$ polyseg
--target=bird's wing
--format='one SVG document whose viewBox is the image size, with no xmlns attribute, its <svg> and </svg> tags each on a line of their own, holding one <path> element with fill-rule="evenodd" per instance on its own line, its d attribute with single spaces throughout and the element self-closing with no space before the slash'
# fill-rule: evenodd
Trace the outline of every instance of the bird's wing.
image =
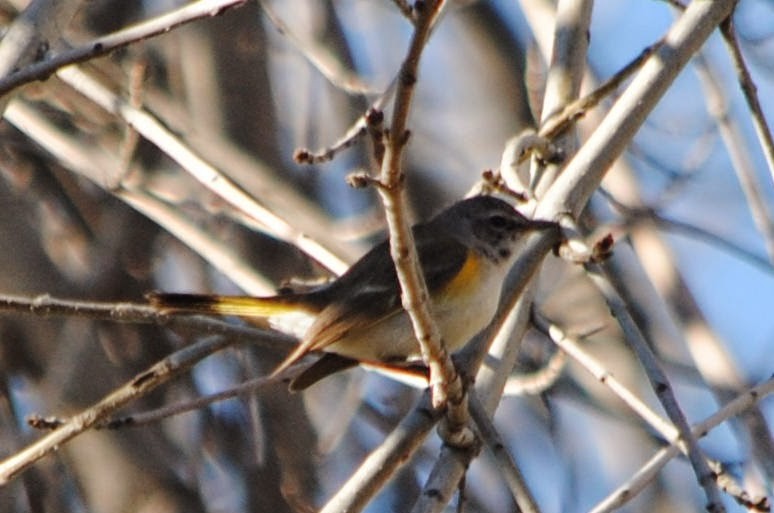
<svg viewBox="0 0 774 513">
<path fill-rule="evenodd" d="M 386 241 L 372 249 L 370 253 L 356 263 L 338 280 L 332 284 L 327 292 L 333 297 L 341 296 L 346 292 L 339 292 L 358 288 L 358 293 L 351 293 L 343 300 L 334 301 L 320 312 L 301 343 L 277 369 L 275 373 L 284 369 L 311 351 L 326 350 L 329 346 L 346 337 L 349 333 L 366 331 L 373 326 L 402 312 L 398 282 L 388 246 Z M 468 250 L 466 246 L 449 237 L 431 238 L 430 242 L 418 243 L 417 250 L 425 272 L 425 280 L 431 293 L 440 289 L 455 277 L 466 263 Z M 381 258 L 375 258 L 371 253 L 381 253 Z"/>
</svg>

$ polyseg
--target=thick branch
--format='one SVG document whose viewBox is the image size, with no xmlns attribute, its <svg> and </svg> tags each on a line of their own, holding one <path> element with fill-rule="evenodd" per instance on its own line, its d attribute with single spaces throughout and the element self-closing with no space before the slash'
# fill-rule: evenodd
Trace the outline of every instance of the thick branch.
<svg viewBox="0 0 774 513">
<path fill-rule="evenodd" d="M 636 132 L 679 73 L 717 26 L 729 15 L 736 4 L 736 0 L 717 0 L 709 2 L 693 2 L 667 33 L 664 44 L 648 60 L 641 71 L 615 104 L 602 122 L 570 162 L 542 200 L 538 211 L 539 217 L 549 218 L 552 213 L 569 211 L 577 215 L 585 206 L 589 198 L 599 185 L 610 166 L 630 142 Z"/>
</svg>

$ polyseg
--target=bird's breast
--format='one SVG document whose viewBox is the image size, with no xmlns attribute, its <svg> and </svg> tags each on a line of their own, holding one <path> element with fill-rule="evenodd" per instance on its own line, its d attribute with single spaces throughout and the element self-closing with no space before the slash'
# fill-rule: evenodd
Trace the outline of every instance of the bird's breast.
<svg viewBox="0 0 774 513">
<path fill-rule="evenodd" d="M 472 337 L 489 324 L 497 308 L 504 274 L 481 256 L 469 258 L 456 278 L 441 293 L 432 307 L 435 318 L 449 351 L 455 351 L 467 343 Z"/>
</svg>

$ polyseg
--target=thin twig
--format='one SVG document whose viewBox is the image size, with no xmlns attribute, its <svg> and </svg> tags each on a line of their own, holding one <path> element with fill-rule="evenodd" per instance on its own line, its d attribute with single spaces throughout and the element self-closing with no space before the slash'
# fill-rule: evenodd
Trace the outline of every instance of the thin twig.
<svg viewBox="0 0 774 513">
<path fill-rule="evenodd" d="M 393 85 L 368 108 L 364 114 L 357 118 L 340 139 L 328 147 L 321 150 L 314 151 L 304 148 L 298 148 L 294 153 L 293 157 L 295 161 L 301 164 L 318 164 L 328 162 L 332 160 L 341 152 L 352 147 L 368 134 L 370 129 L 376 125 L 381 125 L 383 118 L 383 114 L 381 110 L 388 100 L 393 89 Z"/>
<path fill-rule="evenodd" d="M 489 327 L 477 335 L 465 348 L 458 352 L 456 360 L 460 368 L 471 374 L 475 373 L 476 390 L 488 414 L 492 415 L 500 402 L 504 385 L 517 359 L 518 347 L 512 340 L 521 340 L 528 329 L 533 290 L 530 285 L 545 256 L 558 242 L 556 237 L 544 232 L 528 236 L 505 283 L 499 308 Z M 413 508 L 413 513 L 441 511 L 450 499 L 476 452 L 472 451 L 461 451 L 445 445 L 434 467 L 437 476 L 443 478 L 427 482 L 420 498 Z"/>
<path fill-rule="evenodd" d="M 706 508 L 711 513 L 720 513 L 725 511 L 717 484 L 714 479 L 714 475 L 707 463 L 706 459 L 690 429 L 688 422 L 674 395 L 671 385 L 639 328 L 630 314 L 629 308 L 606 275 L 604 267 L 596 264 L 587 264 L 588 274 L 592 281 L 602 293 L 623 331 L 625 338 L 638 357 L 645 370 L 652 387 L 670 419 L 677 429 L 681 440 L 685 443 L 688 451 L 688 457 L 700 486 L 704 489 L 707 500 Z"/>
<path fill-rule="evenodd" d="M 66 66 L 86 61 L 148 38 L 166 33 L 176 27 L 200 19 L 219 15 L 231 8 L 238 7 L 245 3 L 245 0 L 200 0 L 153 18 L 105 36 L 99 37 L 79 46 L 62 52 L 57 55 L 24 67 L 0 79 L 0 96 L 23 84 L 38 80 L 45 80 L 58 70 Z M 55 0 L 51 3 L 65 3 L 60 0 Z"/>
<path fill-rule="evenodd" d="M 751 152 L 747 146 L 741 128 L 734 118 L 728 111 L 728 103 L 719 83 L 719 78 L 717 72 L 713 72 L 706 58 L 700 52 L 694 60 L 698 77 L 705 93 L 704 95 L 710 115 L 714 118 L 720 134 L 724 142 L 756 227 L 764 242 L 770 260 L 774 263 L 774 220 L 766 201 L 761 193 L 763 189 L 756 176 L 756 169 L 750 156 Z"/>
<path fill-rule="evenodd" d="M 627 80 L 646 63 L 650 57 L 662 47 L 665 40 L 661 39 L 642 50 L 640 54 L 594 90 L 590 93 L 569 103 L 546 120 L 540 127 L 539 135 L 548 139 L 553 139 L 562 134 L 579 119 L 583 117 L 590 109 L 598 105 L 601 101 L 610 96 Z"/>
<path fill-rule="evenodd" d="M 470 395 L 469 403 L 471 416 L 475 423 L 480 437 L 495 459 L 503 477 L 507 483 L 515 501 L 522 513 L 539 513 L 540 510 L 528 487 L 521 471 L 505 446 L 486 410 L 473 391 Z"/>
<path fill-rule="evenodd" d="M 149 305 L 123 302 L 117 303 L 81 301 L 54 298 L 46 294 L 32 297 L 2 294 L 0 298 L 0 311 L 23 313 L 44 317 L 58 316 L 84 318 L 117 322 L 159 324 L 168 318 Z"/>
<path fill-rule="evenodd" d="M 618 509 L 645 488 L 671 459 L 680 454 L 680 450 L 674 443 L 661 449 L 633 476 L 592 509 L 590 513 L 607 513 Z M 714 414 L 693 426 L 692 431 L 693 436 L 700 437 L 706 436 L 713 428 L 753 407 L 766 397 L 774 393 L 774 375 L 766 381 L 750 389 L 745 391 Z"/>
<path fill-rule="evenodd" d="M 244 290 L 253 294 L 266 294 L 274 289 L 265 279 L 229 248 L 220 243 L 189 218 L 176 209 L 155 197 L 140 190 L 125 188 L 116 188 L 113 184 L 121 174 L 120 163 L 95 146 L 85 147 L 69 135 L 64 133 L 47 119 L 25 103 L 13 100 L 6 111 L 5 118 L 34 140 L 66 167 L 78 174 L 87 178 L 99 186 L 111 188 L 112 193 L 161 226 L 195 251 Z"/>
<path fill-rule="evenodd" d="M 62 426 L 4 460 L 0 462 L 0 486 L 6 484 L 35 462 L 54 451 L 73 438 L 92 428 L 96 424 L 129 402 L 146 394 L 161 384 L 166 382 L 186 371 L 202 359 L 234 343 L 234 339 L 217 335 L 207 338 L 195 344 L 182 349 L 168 356 L 137 375 L 130 381 L 106 396 L 97 403 L 71 418 Z"/>
<path fill-rule="evenodd" d="M 139 427 L 158 422 L 170 417 L 201 409 L 214 403 L 233 399 L 248 393 L 254 393 L 269 386 L 278 384 L 299 372 L 302 365 L 294 365 L 277 375 L 257 377 L 223 391 L 198 397 L 194 399 L 168 405 L 152 410 L 119 417 L 108 417 L 93 425 L 93 429 L 122 429 L 128 427 Z M 27 422 L 33 427 L 45 429 L 59 428 L 70 420 L 56 417 L 31 415 L 27 418 Z"/>
<path fill-rule="evenodd" d="M 755 496 L 751 496 L 728 471 L 725 465 L 718 462 L 712 462 L 711 466 L 717 477 L 718 483 L 722 491 L 729 495 L 740 505 L 750 511 L 755 511 L 769 513 L 771 510 L 771 504 L 769 500 L 765 495 Z"/>
<path fill-rule="evenodd" d="M 728 347 L 708 324 L 693 295 L 681 275 L 674 267 L 673 258 L 665 243 L 653 235 L 653 231 L 639 227 L 629 233 L 634 248 L 622 245 L 606 263 L 613 280 L 620 284 L 616 287 L 623 292 L 637 322 L 648 340 L 656 341 L 660 347 L 686 347 L 690 352 L 694 365 L 718 402 L 723 403 L 740 391 L 746 389 L 746 379 L 738 369 L 728 351 Z M 754 448 L 751 453 L 768 475 L 774 475 L 774 448 L 763 412 L 758 409 L 754 409 L 742 418 L 748 432 L 739 435 L 750 440 Z M 623 189 L 629 202 L 640 203 L 632 191 Z M 741 423 L 732 423 L 733 429 L 740 429 Z M 676 324 L 676 314 L 679 314 L 681 325 Z M 641 258 L 637 258 L 632 249 L 637 251 Z"/>
<path fill-rule="evenodd" d="M 280 34 L 284 36 L 312 66 L 316 69 L 334 86 L 349 94 L 365 95 L 378 93 L 377 91 L 367 86 L 357 74 L 345 68 L 341 62 L 334 58 L 330 51 L 318 44 L 307 41 L 296 35 L 294 31 L 276 14 L 266 1 L 259 0 L 258 4 L 269 20 Z"/>
<path fill-rule="evenodd" d="M 541 394 L 548 391 L 557 381 L 561 376 L 567 365 L 567 353 L 562 350 L 558 350 L 551 356 L 546 364 L 536 371 L 529 373 L 521 373 L 517 376 L 509 377 L 503 391 L 503 396 L 519 396 L 528 395 L 533 396 Z"/>
<path fill-rule="evenodd" d="M 655 412 L 630 390 L 617 380 L 611 372 L 600 362 L 583 349 L 575 339 L 565 334 L 561 328 L 555 324 L 551 323 L 540 314 L 533 312 L 533 320 L 538 328 L 545 333 L 565 352 L 569 355 L 601 383 L 605 386 L 627 405 L 635 413 L 646 422 L 664 438 L 670 442 L 678 442 L 682 452 L 686 451 L 684 444 L 678 437 L 678 432 L 673 425 Z"/>
<path fill-rule="evenodd" d="M 153 410 L 132 414 L 127 416 L 108 418 L 95 426 L 96 429 L 120 429 L 126 427 L 138 427 L 156 422 L 174 416 L 203 408 L 217 402 L 233 399 L 248 393 L 254 393 L 269 386 L 275 385 L 299 370 L 295 366 L 275 376 L 260 376 L 223 391 L 198 397 L 191 400 L 164 406 Z"/>
<path fill-rule="evenodd" d="M 14 21 L 5 33 L 0 44 L 0 77 L 4 77 L 18 69 L 35 64 L 29 64 L 43 60 L 54 42 L 60 37 L 60 31 L 68 25 L 82 3 L 78 0 L 34 0 L 27 5 L 24 10 Z M 0 92 L 0 113 L 5 111 L 9 98 L 2 98 L 4 92 Z M 20 3 L 14 6 L 20 8 Z"/>
<path fill-rule="evenodd" d="M 727 45 L 738 77 L 739 83 L 748 105 L 756 132 L 766 160 L 773 183 L 774 183 L 774 138 L 761 106 L 757 93 L 757 88 L 751 76 L 738 43 L 735 32 L 733 19 L 730 15 L 720 26 L 721 33 Z"/>
<path fill-rule="evenodd" d="M 363 510 L 368 503 L 388 481 L 400 467 L 422 444 L 427 436 L 440 418 L 440 412 L 431 405 L 429 394 L 424 394 L 417 405 L 401 421 L 377 448 L 371 452 L 362 464 L 338 490 L 336 494 L 320 509 L 320 513 L 358 512 Z"/>
<path fill-rule="evenodd" d="M 105 110 L 119 117 L 172 158 L 187 172 L 202 184 L 223 199 L 264 225 L 269 234 L 295 245 L 321 264 L 336 274 L 342 274 L 348 266 L 340 259 L 326 248 L 297 230 L 287 221 L 266 208 L 250 196 L 245 190 L 203 159 L 191 148 L 183 142 L 157 119 L 147 111 L 134 108 L 126 101 L 113 93 L 76 67 L 69 67 L 59 70 L 57 76 Z"/>
<path fill-rule="evenodd" d="M 693 224 L 675 219 L 668 218 L 648 208 L 642 209 L 630 209 L 625 212 L 630 216 L 626 224 L 630 226 L 644 219 L 652 220 L 658 227 L 669 232 L 682 234 L 710 245 L 735 256 L 760 270 L 768 274 L 774 274 L 774 264 L 764 257 L 726 238 Z"/>
<path fill-rule="evenodd" d="M 517 142 L 523 146 L 512 146 L 505 151 L 501 165 L 501 170 L 509 171 L 524 163 L 537 150 L 550 147 L 550 152 L 555 154 L 554 160 L 573 153 L 561 150 L 553 146 L 552 141 L 564 134 L 580 119 L 584 117 L 587 112 L 613 93 L 629 78 L 644 65 L 648 58 L 656 52 L 663 44 L 664 40 L 662 39 L 644 49 L 639 55 L 593 91 L 567 104 L 544 121 L 535 135 L 530 139 L 524 138 L 520 135 L 511 140 L 513 144 Z M 508 182 L 511 187 L 517 188 L 519 184 Z M 534 186 L 535 180 L 543 180 L 536 178 L 531 186 Z"/>
</svg>

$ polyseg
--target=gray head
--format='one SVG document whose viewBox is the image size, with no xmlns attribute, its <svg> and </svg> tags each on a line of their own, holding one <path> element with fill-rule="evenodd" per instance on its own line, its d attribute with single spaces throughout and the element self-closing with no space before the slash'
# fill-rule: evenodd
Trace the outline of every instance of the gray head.
<svg viewBox="0 0 774 513">
<path fill-rule="evenodd" d="M 510 259 L 518 243 L 527 232 L 550 229 L 557 230 L 559 225 L 552 222 L 528 219 L 518 212 L 507 202 L 491 196 L 476 196 L 458 202 L 439 214 L 430 223 L 434 228 L 445 230 L 462 242 L 468 244 L 471 239 L 475 241 L 473 247 L 477 251 L 493 261 L 498 262 Z"/>
</svg>

